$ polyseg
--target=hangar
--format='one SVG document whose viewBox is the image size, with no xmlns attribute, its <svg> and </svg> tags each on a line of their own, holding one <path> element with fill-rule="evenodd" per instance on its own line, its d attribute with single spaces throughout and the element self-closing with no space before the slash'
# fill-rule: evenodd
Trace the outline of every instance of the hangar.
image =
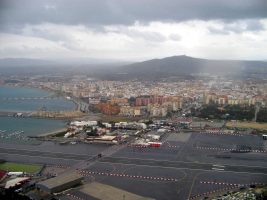
<svg viewBox="0 0 267 200">
<path fill-rule="evenodd" d="M 36 187 L 41 190 L 48 193 L 55 193 L 60 192 L 64 190 L 68 189 L 76 185 L 80 184 L 83 178 L 83 177 L 75 172 L 70 172 L 72 173 L 65 173 L 56 177 L 48 179 L 44 181 L 40 182 L 36 184 Z"/>
</svg>

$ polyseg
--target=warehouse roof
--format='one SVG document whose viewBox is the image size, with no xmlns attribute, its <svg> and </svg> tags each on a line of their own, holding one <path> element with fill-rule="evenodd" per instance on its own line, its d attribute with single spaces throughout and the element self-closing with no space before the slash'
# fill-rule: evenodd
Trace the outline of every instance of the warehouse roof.
<svg viewBox="0 0 267 200">
<path fill-rule="evenodd" d="M 137 195 L 138 194 L 131 193 L 121 189 L 108 185 L 97 182 L 93 182 L 89 184 L 86 184 L 80 191 L 93 197 L 100 200 L 116 200 L 124 198 L 124 199 L 131 200 L 154 200 L 154 199 Z"/>
<path fill-rule="evenodd" d="M 83 177 L 75 172 L 70 172 L 72 173 L 65 173 L 53 178 L 48 179 L 44 181 L 38 183 L 38 185 L 41 185 L 47 188 L 51 189 L 57 187 L 58 187 L 67 183 L 78 180 L 80 179 L 80 181 Z"/>
</svg>

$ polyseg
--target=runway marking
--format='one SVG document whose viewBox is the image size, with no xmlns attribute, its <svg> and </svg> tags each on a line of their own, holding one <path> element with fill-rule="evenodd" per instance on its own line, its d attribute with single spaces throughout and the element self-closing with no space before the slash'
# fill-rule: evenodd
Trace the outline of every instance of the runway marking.
<svg viewBox="0 0 267 200">
<path fill-rule="evenodd" d="M 171 148 L 179 148 L 179 146 L 177 145 L 169 145 L 166 147 Z"/>
<path fill-rule="evenodd" d="M 235 186 L 243 186 L 258 185 L 264 185 L 267 183 L 262 183 L 254 182 L 247 184 L 243 184 L 231 183 L 223 182 L 207 181 L 200 181 L 201 184 L 205 184 L 220 185 Z"/>
<path fill-rule="evenodd" d="M 65 194 L 70 198 L 73 199 L 82 200 L 86 200 L 84 199 L 69 193 Z"/>
<path fill-rule="evenodd" d="M 104 172 L 100 172 L 84 170 L 78 170 L 78 173 L 82 175 L 82 176 L 97 175 L 107 176 L 122 177 L 132 178 L 136 179 L 151 180 L 161 181 L 176 182 L 179 180 L 175 178 L 163 177 L 158 177 L 148 176 L 136 175 L 124 174 L 116 173 Z"/>
<path fill-rule="evenodd" d="M 213 164 L 212 170 L 219 171 L 224 171 L 225 166 L 221 165 Z"/>
<path fill-rule="evenodd" d="M 215 167 L 219 167 L 224 168 L 226 166 L 215 164 L 212 165 Z"/>
<path fill-rule="evenodd" d="M 202 196 L 210 195 L 214 193 L 225 191 L 228 191 L 234 189 L 236 189 L 240 186 L 231 186 L 233 187 L 228 187 L 216 190 L 214 190 L 207 192 L 195 195 L 189 198 L 189 200 L 192 200 L 198 198 Z"/>
<path fill-rule="evenodd" d="M 208 132 L 198 132 L 201 134 L 205 134 L 216 135 L 220 135 L 235 136 L 242 137 L 245 135 L 243 134 L 229 133 L 219 132 L 213 131 L 215 132 L 211 131 L 206 131 Z"/>
<path fill-rule="evenodd" d="M 213 166 L 212 170 L 219 171 L 224 171 L 224 169 L 220 168 L 214 168 Z"/>
<path fill-rule="evenodd" d="M 158 147 L 153 147 L 145 145 L 131 144 L 126 146 L 129 148 L 136 148 L 143 149 L 141 148 L 148 149 L 162 149 L 175 148 L 179 148 L 179 146 L 177 145 L 172 145 L 163 143 L 162 146 Z"/>
<path fill-rule="evenodd" d="M 228 190 L 236 189 L 243 186 L 256 185 L 266 185 L 266 183 L 257 183 L 243 184 L 227 183 L 221 182 L 205 181 L 200 181 L 200 183 L 205 184 L 223 185 L 231 186 L 229 187 L 223 188 L 215 190 L 214 190 L 207 192 L 195 195 L 189 198 L 189 200 L 192 200 L 198 198 L 202 196 L 210 195 L 214 193 L 225 191 L 230 191 Z"/>
<path fill-rule="evenodd" d="M 246 184 L 237 184 L 233 183 L 221 182 L 207 181 L 200 181 L 201 184 L 205 184 L 220 185 L 235 186 L 241 186 Z"/>
<path fill-rule="evenodd" d="M 267 151 L 263 150 L 239 150 L 232 148 L 233 149 L 229 148 L 225 148 L 209 147 L 202 147 L 198 146 L 195 148 L 203 150 L 209 150 L 224 151 L 230 151 L 243 152 L 247 152 L 262 153 L 266 153 Z"/>
<path fill-rule="evenodd" d="M 168 148 L 179 148 L 179 146 L 177 145 L 172 145 L 168 142 L 164 142 L 163 145 L 165 145 L 166 144 Z"/>
<path fill-rule="evenodd" d="M 55 166 L 52 167 L 59 168 L 66 169 L 71 167 L 67 165 L 66 165 L 59 164 Z"/>
</svg>

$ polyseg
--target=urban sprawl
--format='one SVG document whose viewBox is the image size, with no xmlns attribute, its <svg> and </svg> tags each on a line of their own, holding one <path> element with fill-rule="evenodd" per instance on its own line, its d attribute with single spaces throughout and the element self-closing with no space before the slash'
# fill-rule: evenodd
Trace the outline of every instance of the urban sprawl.
<svg viewBox="0 0 267 200">
<path fill-rule="evenodd" d="M 210 76 L 190 80 L 168 81 L 118 81 L 94 80 L 85 76 L 76 76 L 66 79 L 62 77 L 53 77 L 35 76 L 31 77 L 2 77 L 0 84 L 19 87 L 23 86 L 39 88 L 52 91 L 53 95 L 45 98 L 54 98 L 63 96 L 68 100 L 74 101 L 78 107 L 72 112 L 76 115 L 70 115 L 70 111 L 65 115 L 61 113 L 60 117 L 69 120 L 66 129 L 57 132 L 40 135 L 33 138 L 45 142 L 51 142 L 56 145 L 57 150 L 48 151 L 50 143 L 46 143 L 47 147 L 26 145 L 15 149 L 7 145 L 1 146 L 1 151 L 8 163 L 4 161 L 0 175 L 2 180 L 1 184 L 5 191 L 16 191 L 16 194 L 23 194 L 33 199 L 138 199 L 246 199 L 259 199 L 264 196 L 267 173 L 266 163 L 267 159 L 266 127 L 267 99 L 267 83 L 263 80 L 232 80 L 225 78 Z M 15 161 L 37 168 L 31 172 L 19 164 L 21 170 L 12 170 Z M 13 117 L 36 117 L 27 113 L 15 113 Z M 58 118 L 58 115 L 49 114 L 42 116 Z M 38 112 L 48 112 L 43 107 Z M 24 157 L 30 162 L 25 163 Z M 151 185 L 153 192 L 148 189 Z"/>
</svg>

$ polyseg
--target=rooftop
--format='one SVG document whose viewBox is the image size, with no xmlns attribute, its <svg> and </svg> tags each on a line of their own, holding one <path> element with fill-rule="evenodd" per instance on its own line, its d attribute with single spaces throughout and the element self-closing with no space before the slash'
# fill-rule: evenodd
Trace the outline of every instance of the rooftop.
<svg viewBox="0 0 267 200">
<path fill-rule="evenodd" d="M 98 199 L 103 200 L 116 200 L 120 199 L 135 200 L 154 200 L 151 198 L 149 198 L 137 195 L 115 187 L 96 182 L 92 182 L 92 183 L 85 185 L 83 189 L 80 191 L 91 196 Z"/>
<path fill-rule="evenodd" d="M 48 179 L 44 181 L 38 183 L 38 185 L 41 185 L 50 189 L 53 188 L 60 186 L 66 183 L 68 183 L 74 181 L 78 179 L 82 179 L 83 177 L 75 172 L 70 172 L 72 173 L 65 173 L 53 178 Z"/>
</svg>

